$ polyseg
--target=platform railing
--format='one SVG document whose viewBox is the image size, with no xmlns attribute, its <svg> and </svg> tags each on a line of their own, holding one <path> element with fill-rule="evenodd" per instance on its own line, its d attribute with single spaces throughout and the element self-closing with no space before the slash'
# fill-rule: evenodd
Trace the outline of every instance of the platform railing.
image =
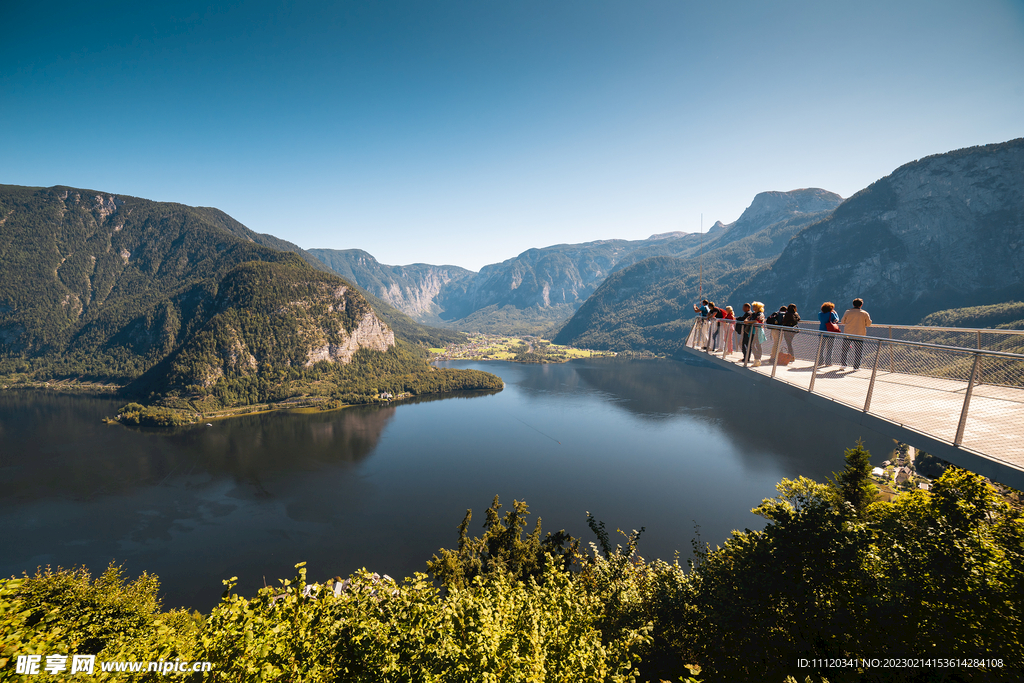
<svg viewBox="0 0 1024 683">
<path fill-rule="evenodd" d="M 917 326 L 882 324 L 874 324 L 867 328 L 867 337 L 937 344 L 943 346 L 1024 354 L 1024 330 L 1014 330 Z M 801 330 L 817 330 L 818 322 L 809 320 L 798 323 Z"/>
<path fill-rule="evenodd" d="M 948 442 L 1024 468 L 1024 354 L 894 338 L 905 334 L 902 326 L 877 326 L 869 329 L 883 334 L 862 336 L 821 331 L 804 326 L 788 327 L 725 320 L 696 318 L 686 341 L 686 345 L 793 385 Z M 1021 334 L 1001 337 L 1009 340 Z"/>
</svg>

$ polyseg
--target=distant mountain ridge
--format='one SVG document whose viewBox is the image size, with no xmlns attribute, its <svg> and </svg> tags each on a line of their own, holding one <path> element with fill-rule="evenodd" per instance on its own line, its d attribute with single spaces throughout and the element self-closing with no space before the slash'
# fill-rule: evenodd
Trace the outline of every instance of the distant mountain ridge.
<svg viewBox="0 0 1024 683">
<path fill-rule="evenodd" d="M 736 297 L 759 297 L 765 301 L 795 301 L 811 307 L 830 299 L 842 306 L 859 295 L 878 318 L 897 323 L 913 323 L 938 310 L 1003 302 L 1024 297 L 1024 137 L 1016 140 L 933 155 L 904 165 L 848 199 L 831 216 L 798 235 L 774 264 L 737 289 Z"/>
<path fill-rule="evenodd" d="M 739 218 L 731 224 L 716 223 L 705 237 L 702 246 L 671 250 L 637 250 L 630 258 L 639 260 L 609 277 L 561 329 L 555 339 L 557 343 L 612 350 L 655 350 L 674 353 L 676 341 L 683 335 L 681 324 L 687 324 L 692 316 L 692 299 L 703 297 L 719 300 L 759 269 L 772 262 L 786 247 L 795 234 L 829 215 L 843 200 L 838 194 L 813 188 L 782 192 L 760 192 Z"/>
<path fill-rule="evenodd" d="M 625 268 L 607 279 L 561 330 L 555 341 L 604 349 L 631 349 L 675 353 L 693 315 L 692 304 L 703 296 L 738 309 L 744 301 L 760 300 L 770 309 L 793 302 L 806 317 L 811 317 L 823 301 L 833 301 L 841 309 L 860 296 L 875 320 L 913 325 L 929 313 L 951 308 L 1004 302 L 1024 296 L 1024 138 L 931 156 L 905 165 L 830 210 L 805 215 L 815 219 L 804 223 L 779 223 L 756 231 L 756 216 L 783 208 L 790 199 L 763 192 L 733 225 L 716 224 L 709 232 L 704 261 L 703 291 L 691 258 L 653 258 Z M 816 199 L 804 194 L 808 209 Z"/>
<path fill-rule="evenodd" d="M 417 264 L 406 266 L 385 266 L 364 251 L 315 249 L 308 250 L 335 272 L 423 323 L 447 324 L 459 329 L 496 332 L 531 331 L 568 319 L 611 274 L 651 256 L 692 257 L 703 249 L 709 253 L 766 230 L 776 229 L 786 239 L 803 226 L 838 205 L 843 199 L 832 192 L 813 188 L 792 191 L 761 193 L 738 220 L 705 235 L 677 232 L 655 234 L 645 240 L 603 240 L 530 249 L 500 263 L 484 266 L 478 274 L 458 267 Z M 746 266 L 753 245 L 745 243 L 729 252 L 719 252 L 719 257 Z M 770 251 L 759 258 L 776 255 L 784 245 L 778 239 L 764 244 Z"/>
</svg>

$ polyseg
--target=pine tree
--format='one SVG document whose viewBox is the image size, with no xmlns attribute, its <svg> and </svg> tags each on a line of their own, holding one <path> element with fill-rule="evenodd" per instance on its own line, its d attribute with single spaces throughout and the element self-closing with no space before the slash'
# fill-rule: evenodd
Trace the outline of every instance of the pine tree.
<svg viewBox="0 0 1024 683">
<path fill-rule="evenodd" d="M 846 466 L 842 473 L 834 474 L 835 480 L 834 484 L 841 499 L 851 504 L 856 511 L 858 515 L 862 515 L 868 505 L 874 501 L 879 493 L 871 478 L 870 452 L 864 448 L 862 440 L 858 440 L 856 446 L 845 451 Z"/>
</svg>

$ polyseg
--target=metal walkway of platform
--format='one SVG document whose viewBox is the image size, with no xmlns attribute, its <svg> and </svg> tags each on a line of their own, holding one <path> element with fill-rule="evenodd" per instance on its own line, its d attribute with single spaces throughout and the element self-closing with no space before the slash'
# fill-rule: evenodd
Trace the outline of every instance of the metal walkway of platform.
<svg viewBox="0 0 1024 683">
<path fill-rule="evenodd" d="M 735 331 L 735 321 L 696 319 L 686 342 L 686 350 L 716 364 L 767 381 L 893 438 L 922 449 L 956 465 L 1024 491 L 1024 354 L 888 337 L 898 328 L 899 336 L 943 340 L 989 339 L 992 346 L 1017 349 L 1024 341 L 1024 333 L 1016 332 L 882 326 L 868 330 L 878 336 L 862 337 L 817 331 L 801 325 L 798 329 L 762 325 L 764 340 L 758 343 L 756 327 L 748 326 L 749 352 L 744 358 L 743 335 Z"/>
</svg>

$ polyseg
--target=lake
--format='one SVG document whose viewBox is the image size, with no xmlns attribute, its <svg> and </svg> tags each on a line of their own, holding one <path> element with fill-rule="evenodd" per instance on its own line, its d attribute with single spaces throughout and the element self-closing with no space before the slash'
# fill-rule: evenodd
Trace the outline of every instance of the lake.
<svg viewBox="0 0 1024 683">
<path fill-rule="evenodd" d="M 160 576 L 165 607 L 212 608 L 223 590 L 221 580 L 238 575 L 243 593 L 294 575 L 294 564 L 306 560 L 311 581 L 346 575 L 361 567 L 400 578 L 421 570 L 439 547 L 455 547 L 458 527 L 468 507 L 473 509 L 472 534 L 480 535 L 485 510 L 497 493 L 508 510 L 514 499 L 525 500 L 548 532 L 563 529 L 588 541 L 587 510 L 613 530 L 646 528 L 638 549 L 647 558 L 689 557 L 696 523 L 705 542 L 721 544 L 732 529 L 761 528 L 762 520 L 748 512 L 784 477 L 808 476 L 821 480 L 844 468 L 843 451 L 862 437 L 876 464 L 890 455 L 893 441 L 728 370 L 680 361 L 607 359 L 543 365 L 458 361 L 446 366 L 487 370 L 502 377 L 507 387 L 502 392 L 425 398 L 383 407 L 357 407 L 315 414 L 275 412 L 166 431 L 102 424 L 124 401 L 17 391 L 0 391 L 0 575 L 9 576 L 41 566 L 88 566 L 96 576 L 113 560 L 133 577 L 145 570 Z"/>
</svg>

